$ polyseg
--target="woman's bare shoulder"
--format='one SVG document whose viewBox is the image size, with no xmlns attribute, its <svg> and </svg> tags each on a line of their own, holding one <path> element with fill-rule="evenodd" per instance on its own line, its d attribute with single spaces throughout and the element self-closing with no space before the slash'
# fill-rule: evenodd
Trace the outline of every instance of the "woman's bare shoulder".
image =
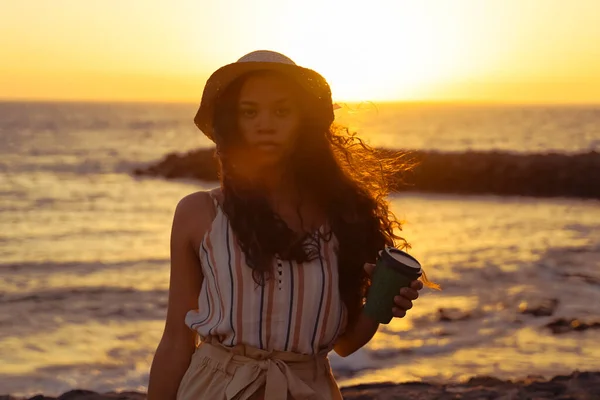
<svg viewBox="0 0 600 400">
<path fill-rule="evenodd" d="M 211 195 L 211 189 L 206 191 L 198 191 L 187 195 L 180 199 L 177 205 L 177 209 L 184 213 L 191 214 L 199 212 L 197 211 L 205 210 L 208 208 L 207 206 L 212 204 L 213 202 Z"/>
<path fill-rule="evenodd" d="M 211 225 L 215 215 L 215 206 L 211 195 L 211 191 L 199 191 L 187 195 L 180 199 L 176 207 L 174 219 L 183 230 L 187 231 L 191 236 L 193 241 L 197 242 Z"/>
</svg>

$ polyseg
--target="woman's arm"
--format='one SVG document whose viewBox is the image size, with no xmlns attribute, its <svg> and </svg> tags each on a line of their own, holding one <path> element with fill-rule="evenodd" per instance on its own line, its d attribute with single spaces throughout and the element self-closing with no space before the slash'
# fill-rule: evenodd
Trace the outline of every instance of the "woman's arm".
<svg viewBox="0 0 600 400">
<path fill-rule="evenodd" d="M 200 262 L 197 254 L 198 238 L 202 237 L 212 222 L 213 208 L 212 200 L 207 192 L 197 192 L 182 199 L 177 205 L 173 220 L 170 243 L 171 253 L 171 268 L 167 315 L 164 331 L 153 360 L 150 373 L 147 400 L 174 400 L 182 378 L 188 367 L 195 348 L 196 333 L 187 327 L 184 322 L 186 313 L 198 307 L 197 303 L 201 285 L 203 279 Z"/>
<path fill-rule="evenodd" d="M 379 323 L 368 316 L 361 311 L 354 325 L 347 330 L 343 335 L 339 337 L 334 346 L 334 351 L 342 357 L 346 357 L 361 348 L 369 342 L 378 330 Z M 403 287 L 394 299 L 395 306 L 392 310 L 394 318 L 403 318 L 408 310 L 413 306 L 412 301 L 418 298 L 418 291 L 423 288 L 423 283 L 419 280 L 411 282 L 410 287 Z M 365 269 L 370 276 L 375 268 L 375 264 L 366 264 Z"/>
<path fill-rule="evenodd" d="M 369 317 L 362 312 L 361 312 L 355 324 L 341 336 L 339 337 L 334 346 L 334 351 L 342 357 L 346 357 L 362 347 L 369 342 L 377 331 L 379 326 L 379 323 Z"/>
</svg>

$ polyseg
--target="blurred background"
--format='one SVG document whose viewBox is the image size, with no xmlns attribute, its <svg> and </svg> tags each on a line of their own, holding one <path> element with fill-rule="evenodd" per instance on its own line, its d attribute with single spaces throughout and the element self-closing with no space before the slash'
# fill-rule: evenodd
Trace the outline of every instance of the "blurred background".
<svg viewBox="0 0 600 400">
<path fill-rule="evenodd" d="M 74 387 L 102 391 L 130 389 L 145 390 L 151 358 L 163 331 L 169 272 L 169 235 L 173 211 L 180 198 L 194 191 L 215 187 L 217 182 L 135 176 L 133 170 L 155 164 L 169 153 L 180 153 L 213 145 L 191 123 L 209 73 L 255 49 L 282 51 L 299 64 L 319 71 L 330 82 L 335 100 L 342 105 L 335 120 L 351 127 L 373 146 L 455 155 L 460 163 L 464 154 L 516 156 L 532 187 L 544 184 L 531 171 L 539 155 L 555 154 L 565 161 L 546 167 L 550 175 L 565 176 L 576 165 L 600 165 L 600 2 L 593 0 L 456 0 L 286 1 L 282 0 L 154 1 L 0 0 L 0 393 L 56 395 Z M 600 369 L 600 211 L 599 198 L 565 184 L 552 196 L 531 196 L 527 186 L 508 195 L 468 187 L 459 194 L 437 188 L 391 194 L 392 210 L 406 222 L 403 233 L 433 280 L 442 284 L 444 292 L 425 291 L 408 317 L 383 327 L 367 347 L 347 358 L 331 357 L 334 371 L 342 385 L 389 380 L 460 380 L 480 373 L 509 378 Z M 600 183 L 593 170 L 581 169 L 579 185 L 596 189 Z M 491 179 L 503 179 L 500 170 Z"/>
</svg>

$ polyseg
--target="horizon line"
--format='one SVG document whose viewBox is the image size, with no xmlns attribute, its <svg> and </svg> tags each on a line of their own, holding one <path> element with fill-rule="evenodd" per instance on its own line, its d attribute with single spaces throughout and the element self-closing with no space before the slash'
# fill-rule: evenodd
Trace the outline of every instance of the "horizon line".
<svg viewBox="0 0 600 400">
<path fill-rule="evenodd" d="M 428 105 L 471 105 L 475 106 L 480 105 L 496 105 L 501 106 L 505 105 L 524 106 L 600 106 L 600 100 L 590 102 L 580 101 L 523 101 L 503 100 L 451 99 L 401 99 L 393 100 L 388 99 L 384 100 L 339 100 L 332 102 L 339 104 L 350 104 L 354 105 L 371 103 L 372 104 L 411 104 L 415 105 L 419 104 Z M 0 97 L 0 103 L 10 103 L 71 104 L 75 103 L 86 104 L 149 104 L 164 105 L 168 104 L 179 105 L 199 105 L 201 100 L 166 100 L 150 99 L 146 100 L 142 99 L 59 99 L 37 98 L 6 98 Z"/>
</svg>

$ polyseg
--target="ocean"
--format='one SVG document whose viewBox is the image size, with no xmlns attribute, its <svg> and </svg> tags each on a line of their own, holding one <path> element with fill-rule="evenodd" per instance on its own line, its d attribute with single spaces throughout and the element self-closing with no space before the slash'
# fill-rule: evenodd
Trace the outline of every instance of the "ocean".
<svg viewBox="0 0 600 400">
<path fill-rule="evenodd" d="M 27 395 L 57 395 L 75 387 L 103 392 L 113 390 L 146 390 L 150 363 L 163 329 L 166 310 L 169 269 L 169 238 L 172 216 L 178 200 L 191 192 L 215 187 L 217 183 L 132 176 L 132 169 L 154 163 L 170 152 L 183 152 L 212 145 L 192 124 L 195 104 L 0 103 L 0 394 Z M 424 289 L 407 317 L 382 327 L 368 346 L 347 358 L 331 355 L 332 368 L 341 385 L 381 381 L 456 380 L 483 374 L 513 379 L 533 374 L 551 376 L 576 370 L 600 370 L 600 329 L 555 334 L 544 325 L 561 318 L 600 322 L 600 200 L 405 193 L 390 196 L 393 212 L 406 222 L 402 234 L 412 245 L 411 253 L 421 260 L 430 278 L 444 286 L 441 292 Z M 336 118 L 359 132 L 371 145 L 402 149 L 435 150 L 442 152 L 501 151 L 516 153 L 574 153 L 600 151 L 600 106 L 528 106 L 506 105 L 365 104 L 344 106 Z M 558 305 L 552 316 L 536 316 L 520 312 L 533 304 L 551 301 Z"/>
</svg>

